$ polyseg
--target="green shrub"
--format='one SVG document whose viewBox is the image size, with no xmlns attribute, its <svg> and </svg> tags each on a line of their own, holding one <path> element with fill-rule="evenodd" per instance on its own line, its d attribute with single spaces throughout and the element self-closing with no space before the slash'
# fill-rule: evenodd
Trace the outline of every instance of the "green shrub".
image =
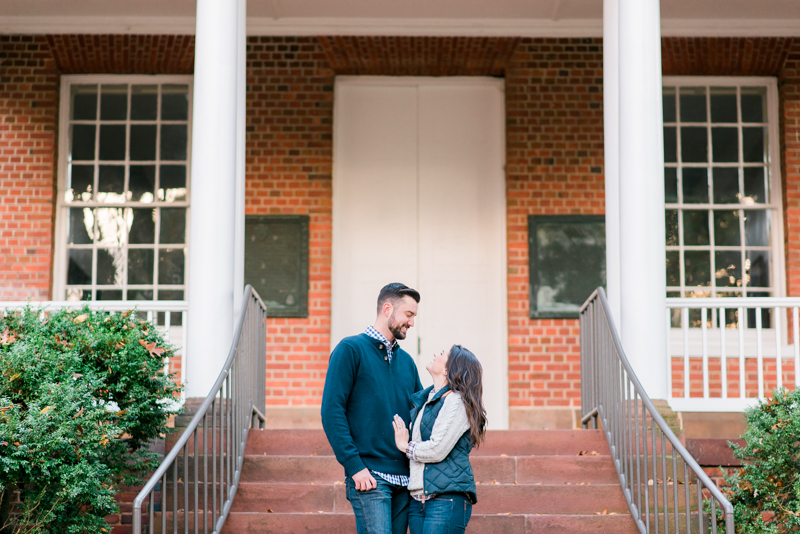
<svg viewBox="0 0 800 534">
<path fill-rule="evenodd" d="M 744 446 L 730 443 L 735 456 L 743 461 L 743 469 L 725 477 L 725 482 L 731 486 L 726 491 L 733 507 L 737 534 L 769 534 L 800 532 L 800 390 L 779 389 L 774 391 L 772 397 L 747 410 L 745 414 L 748 424 L 747 430 L 742 437 L 746 442 Z"/>
<path fill-rule="evenodd" d="M 157 454 L 148 450 L 147 445 L 167 432 L 168 417 L 178 411 L 175 396 L 181 389 L 164 371 L 163 358 L 173 353 L 152 325 L 138 319 L 134 313 L 112 314 L 104 312 L 59 310 L 42 320 L 39 309 L 29 309 L 0 318 L 0 510 L 0 533 L 48 534 L 108 532 L 104 517 L 119 510 L 114 499 L 117 485 L 141 485 L 143 475 L 157 466 Z M 17 488 L 23 501 L 9 517 L 10 497 Z"/>
</svg>

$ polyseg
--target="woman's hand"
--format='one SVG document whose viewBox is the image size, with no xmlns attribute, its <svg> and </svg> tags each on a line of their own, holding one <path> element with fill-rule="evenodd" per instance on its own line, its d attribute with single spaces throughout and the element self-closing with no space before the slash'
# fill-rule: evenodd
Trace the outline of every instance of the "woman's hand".
<svg viewBox="0 0 800 534">
<path fill-rule="evenodd" d="M 392 424 L 394 429 L 396 446 L 397 446 L 399 450 L 405 453 L 408 445 L 409 437 L 409 432 L 403 419 L 396 414 L 393 419 Z"/>
</svg>

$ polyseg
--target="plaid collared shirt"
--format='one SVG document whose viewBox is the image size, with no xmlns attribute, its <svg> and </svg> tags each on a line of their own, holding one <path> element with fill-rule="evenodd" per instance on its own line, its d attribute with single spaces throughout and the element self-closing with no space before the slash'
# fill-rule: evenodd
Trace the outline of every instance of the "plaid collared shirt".
<svg viewBox="0 0 800 534">
<path fill-rule="evenodd" d="M 392 344 L 389 343 L 387 338 L 378 331 L 371 325 L 365 329 L 365 334 L 374 339 L 382 342 L 386 349 L 388 360 L 391 363 L 394 351 L 398 346 L 396 339 Z M 399 486 L 407 487 L 409 482 L 409 476 L 387 474 L 375 471 L 371 471 L 373 474 L 378 476 L 391 484 Z"/>
<path fill-rule="evenodd" d="M 399 346 L 396 340 L 390 344 L 387 338 L 373 327 L 374 326 L 369 325 L 365 330 L 365 334 L 374 339 L 382 342 L 385 346 L 389 362 L 391 363 L 393 356 L 393 352 Z"/>
</svg>

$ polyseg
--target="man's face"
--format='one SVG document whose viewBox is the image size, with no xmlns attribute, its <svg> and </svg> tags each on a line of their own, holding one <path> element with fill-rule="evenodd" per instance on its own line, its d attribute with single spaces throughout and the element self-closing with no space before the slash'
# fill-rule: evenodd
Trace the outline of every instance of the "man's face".
<svg viewBox="0 0 800 534">
<path fill-rule="evenodd" d="M 396 340 L 402 340 L 406 338 L 408 329 L 414 326 L 414 319 L 417 313 L 418 304 L 414 299 L 408 296 L 404 296 L 401 300 L 397 301 L 393 308 L 388 320 L 388 328 Z"/>
</svg>

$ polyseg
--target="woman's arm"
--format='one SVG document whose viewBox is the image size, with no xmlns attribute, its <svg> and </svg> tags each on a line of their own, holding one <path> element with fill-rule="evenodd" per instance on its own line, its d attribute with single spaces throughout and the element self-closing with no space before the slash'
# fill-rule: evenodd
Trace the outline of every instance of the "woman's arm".
<svg viewBox="0 0 800 534">
<path fill-rule="evenodd" d="M 409 442 L 408 451 L 410 459 L 423 463 L 436 463 L 445 459 L 462 435 L 470 428 L 464 404 L 460 395 L 455 392 L 446 396 L 442 407 L 438 414 L 429 441 Z"/>
</svg>

